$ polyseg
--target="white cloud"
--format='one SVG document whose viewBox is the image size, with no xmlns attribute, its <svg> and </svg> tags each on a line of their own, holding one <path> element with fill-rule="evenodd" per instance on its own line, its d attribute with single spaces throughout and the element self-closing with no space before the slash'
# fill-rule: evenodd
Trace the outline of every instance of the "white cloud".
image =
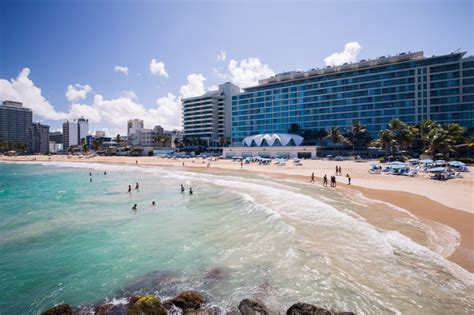
<svg viewBox="0 0 474 315">
<path fill-rule="evenodd" d="M 155 109 L 150 109 L 150 115 L 154 117 L 159 125 L 163 126 L 168 129 L 177 129 L 181 128 L 181 99 L 170 93 L 165 96 L 157 99 L 156 103 L 159 107 Z"/>
<path fill-rule="evenodd" d="M 223 50 L 221 50 L 217 55 L 216 57 L 217 61 L 225 61 L 226 59 L 226 52 Z"/>
<path fill-rule="evenodd" d="M 14 79 L 9 80 L 0 79 L 0 100 L 9 100 L 22 102 L 27 107 L 32 109 L 35 115 L 45 119 L 58 120 L 64 119 L 67 117 L 67 113 L 56 112 L 53 106 L 43 97 L 41 89 L 35 86 L 33 82 L 29 77 L 30 72 L 30 68 L 23 68 L 19 75 Z"/>
<path fill-rule="evenodd" d="M 201 74 L 191 74 L 187 76 L 187 78 L 188 83 L 185 85 L 181 86 L 180 91 L 181 97 L 183 98 L 187 98 L 197 96 L 204 94 L 205 91 L 204 86 L 204 81 L 207 79 Z"/>
<path fill-rule="evenodd" d="M 158 75 L 163 77 L 168 78 L 169 76 L 165 69 L 165 65 L 164 63 L 160 61 L 156 61 L 156 59 L 152 59 L 150 64 L 149 67 L 151 74 L 155 75 L 159 74 Z"/>
<path fill-rule="evenodd" d="M 262 63 L 258 58 L 251 58 L 244 59 L 239 62 L 232 60 L 229 63 L 228 69 L 230 73 L 230 80 L 237 85 L 242 88 L 256 85 L 258 84 L 258 80 L 270 77 L 276 74 L 274 72 L 268 65 Z"/>
<path fill-rule="evenodd" d="M 209 87 L 206 89 L 209 91 L 214 91 L 218 90 L 218 85 L 213 85 Z"/>
<path fill-rule="evenodd" d="M 68 85 L 67 92 L 66 90 L 65 97 L 70 101 L 75 101 L 80 99 L 82 100 L 86 98 L 88 93 L 90 93 L 92 90 L 91 86 L 87 85 L 88 84 L 84 85 L 76 84 L 75 86 L 71 85 Z"/>
<path fill-rule="evenodd" d="M 325 62 L 327 66 L 335 66 L 340 65 L 346 63 L 355 62 L 357 59 L 357 57 L 361 50 L 361 45 L 357 42 L 349 42 L 345 44 L 344 51 L 342 52 L 337 52 L 330 55 L 324 59 L 324 63 Z"/>
<path fill-rule="evenodd" d="M 22 101 L 26 106 L 31 108 L 36 116 L 41 119 L 52 120 L 76 119 L 82 116 L 86 117 L 91 124 L 98 124 L 90 128 L 102 130 L 108 130 L 113 136 L 117 133 L 124 134 L 128 120 L 134 118 L 143 119 L 147 128 L 151 128 L 156 125 L 160 125 L 167 129 L 181 128 L 181 98 L 196 96 L 205 93 L 204 81 L 207 79 L 201 74 L 190 74 L 187 78 L 187 83 L 181 86 L 179 97 L 169 93 L 165 96 L 157 99 L 155 108 L 148 108 L 138 102 L 136 94 L 132 91 L 123 91 L 119 97 L 108 99 L 97 93 L 90 102 L 82 102 L 92 89 L 77 85 L 71 86 L 69 97 L 72 103 L 66 112 L 57 112 L 51 104 L 42 96 L 41 91 L 29 78 L 30 70 L 25 67 L 16 79 L 6 80 L 0 79 L 0 100 Z M 89 91 L 83 94 L 82 90 Z"/>
<path fill-rule="evenodd" d="M 125 73 L 123 74 L 128 75 L 128 67 L 124 66 L 115 66 L 114 69 L 114 71 L 120 73 Z"/>
<path fill-rule="evenodd" d="M 137 97 L 137 96 L 134 91 L 130 90 L 126 90 L 128 91 L 122 91 L 121 96 L 127 98 L 129 98 L 135 100 L 139 99 Z"/>
</svg>

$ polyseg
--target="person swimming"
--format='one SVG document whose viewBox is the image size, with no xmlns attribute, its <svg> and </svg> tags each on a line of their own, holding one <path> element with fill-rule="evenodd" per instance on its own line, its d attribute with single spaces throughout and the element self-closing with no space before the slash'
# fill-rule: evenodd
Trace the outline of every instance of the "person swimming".
<svg viewBox="0 0 474 315">
<path fill-rule="evenodd" d="M 152 206 L 155 206 L 156 205 L 155 201 L 152 201 Z"/>
<path fill-rule="evenodd" d="M 128 193 L 131 193 L 131 185 L 129 185 L 128 188 Z"/>
<path fill-rule="evenodd" d="M 134 204 L 134 207 L 133 205 L 132 210 L 137 210 L 137 204 Z"/>
<path fill-rule="evenodd" d="M 189 193 L 191 196 L 193 193 L 193 191 L 191 187 L 190 186 Z"/>
<path fill-rule="evenodd" d="M 181 184 L 181 192 L 182 194 L 185 190 L 184 186 Z"/>
<path fill-rule="evenodd" d="M 139 185 L 137 181 L 135 188 L 137 191 L 139 189 Z"/>
<path fill-rule="evenodd" d="M 104 175 L 107 175 L 107 173 L 108 172 L 104 171 Z"/>
</svg>

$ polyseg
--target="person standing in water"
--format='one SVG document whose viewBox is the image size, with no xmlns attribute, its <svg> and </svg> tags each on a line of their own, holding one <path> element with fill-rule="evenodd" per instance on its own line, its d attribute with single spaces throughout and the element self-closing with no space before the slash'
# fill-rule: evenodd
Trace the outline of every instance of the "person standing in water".
<svg viewBox="0 0 474 315">
<path fill-rule="evenodd" d="M 323 178 L 323 186 L 327 187 L 328 183 L 327 175 L 325 174 Z"/>
<path fill-rule="evenodd" d="M 107 175 L 107 173 L 108 172 L 104 171 L 104 175 Z"/>
<path fill-rule="evenodd" d="M 132 210 L 136 211 L 137 209 L 137 204 L 134 204 L 133 208 L 132 206 Z"/>
<path fill-rule="evenodd" d="M 184 193 L 185 189 L 183 185 L 181 183 L 181 193 Z"/>
<path fill-rule="evenodd" d="M 313 183 L 314 185 L 315 179 L 314 172 L 312 172 L 311 176 L 310 183 Z"/>
<path fill-rule="evenodd" d="M 155 201 L 152 201 L 152 206 L 156 206 L 156 205 Z"/>
<path fill-rule="evenodd" d="M 137 191 L 139 189 L 139 185 L 137 181 L 135 188 Z"/>
<path fill-rule="evenodd" d="M 191 187 L 190 186 L 189 193 L 191 196 L 193 193 L 193 191 Z"/>
<path fill-rule="evenodd" d="M 129 185 L 128 188 L 128 193 L 131 193 L 131 185 Z"/>
</svg>

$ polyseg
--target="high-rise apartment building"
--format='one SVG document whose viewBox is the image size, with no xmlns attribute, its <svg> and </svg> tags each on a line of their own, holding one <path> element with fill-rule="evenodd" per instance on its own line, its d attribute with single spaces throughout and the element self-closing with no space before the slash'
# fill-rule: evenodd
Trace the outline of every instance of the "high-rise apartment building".
<svg viewBox="0 0 474 315">
<path fill-rule="evenodd" d="M 37 153 L 45 153 L 49 151 L 49 126 L 38 123 L 32 123 L 28 129 L 28 139 L 27 143 L 28 149 L 28 153 L 32 154 Z"/>
<path fill-rule="evenodd" d="M 87 137 L 89 133 L 88 126 L 88 120 L 83 117 L 82 117 L 77 120 L 78 127 L 79 143 L 81 143 L 81 140 L 86 138 Z"/>
<path fill-rule="evenodd" d="M 292 124 L 298 124 L 301 129 L 327 129 L 334 125 L 343 128 L 350 128 L 353 120 L 358 120 L 365 125 L 372 136 L 376 136 L 380 130 L 386 128 L 389 121 L 397 117 L 407 123 L 415 124 L 427 118 L 443 123 L 457 122 L 468 129 L 474 127 L 474 56 L 464 58 L 465 53 L 457 52 L 440 56 L 424 57 L 423 51 L 382 57 L 339 66 L 283 73 L 267 79 L 260 80 L 257 86 L 245 88 L 243 93 L 232 96 L 232 143 L 239 144 L 245 136 L 268 133 L 287 133 Z"/>
<path fill-rule="evenodd" d="M 63 124 L 63 147 L 66 151 L 70 147 L 80 145 L 82 139 L 86 139 L 88 135 L 88 120 L 82 117 L 77 120 L 71 121 L 66 120 Z"/>
<path fill-rule="evenodd" d="M 56 144 L 62 144 L 63 142 L 63 134 L 61 132 L 57 131 L 55 132 L 50 132 L 49 135 L 49 140 L 50 142 L 54 142 Z"/>
<path fill-rule="evenodd" d="M 0 106 L 0 143 L 5 144 L 21 144 L 26 146 L 28 141 L 28 129 L 32 123 L 32 110 L 28 108 L 25 108 L 21 102 L 5 101 Z"/>
<path fill-rule="evenodd" d="M 187 98 L 182 100 L 183 122 L 183 138 L 189 138 L 198 137 L 202 140 L 206 140 L 210 146 L 214 144 L 218 145 L 220 138 L 225 138 L 230 140 L 231 132 L 232 96 L 238 94 L 240 90 L 239 87 L 229 82 L 219 85 L 218 90 L 214 91 L 210 91 L 201 96 Z"/>
<path fill-rule="evenodd" d="M 79 145 L 79 132 L 78 123 L 74 121 L 73 122 L 66 120 L 63 124 L 63 146 L 64 150 L 66 150 L 70 147 Z"/>
<path fill-rule="evenodd" d="M 143 120 L 135 119 L 131 119 L 133 120 L 128 120 L 127 127 L 127 141 L 129 145 L 140 145 L 139 132 L 144 128 L 144 124 Z"/>
</svg>

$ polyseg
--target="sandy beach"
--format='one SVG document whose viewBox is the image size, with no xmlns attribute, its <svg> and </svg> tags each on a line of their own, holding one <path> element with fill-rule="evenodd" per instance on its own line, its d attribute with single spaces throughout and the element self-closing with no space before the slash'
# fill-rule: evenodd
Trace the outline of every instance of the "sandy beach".
<svg viewBox="0 0 474 315">
<path fill-rule="evenodd" d="M 474 272 L 474 176 L 472 166 L 469 173 L 463 173 L 463 177 L 443 182 L 431 180 L 423 173 L 416 177 L 368 174 L 369 162 L 312 160 L 304 160 L 302 166 L 296 166 L 289 162 L 285 166 L 249 164 L 244 164 L 242 170 L 240 163 L 229 160 L 210 161 L 210 168 L 207 167 L 208 160 L 196 159 L 179 159 L 175 160 L 152 157 L 81 157 L 54 156 L 50 158 L 46 156 L 21 156 L 17 157 L 0 157 L 4 161 L 45 161 L 84 162 L 124 164 L 154 166 L 166 166 L 183 168 L 191 171 L 208 172 L 217 172 L 221 170 L 238 170 L 266 175 L 279 179 L 303 182 L 309 182 L 312 171 L 317 178 L 315 185 L 321 185 L 321 179 L 325 174 L 329 176 L 334 175 L 336 165 L 341 166 L 343 176 L 338 176 L 338 189 L 350 196 L 356 192 L 362 193 L 364 197 L 385 202 L 404 209 L 421 218 L 450 226 L 459 232 L 461 236 L 460 244 L 448 259 L 458 264 L 470 272 Z M 352 185 L 347 185 L 346 173 L 351 175 Z"/>
</svg>

